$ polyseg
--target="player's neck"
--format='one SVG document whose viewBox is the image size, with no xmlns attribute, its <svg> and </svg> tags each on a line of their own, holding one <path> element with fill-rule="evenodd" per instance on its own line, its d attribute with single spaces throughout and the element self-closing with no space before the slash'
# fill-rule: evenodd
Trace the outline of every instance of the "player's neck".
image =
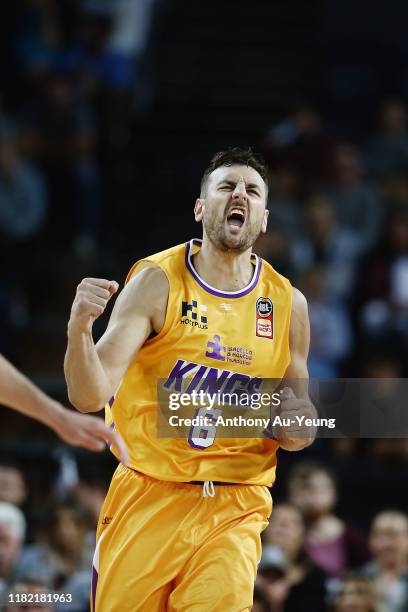
<svg viewBox="0 0 408 612">
<path fill-rule="evenodd" d="M 221 251 L 215 247 L 209 240 L 203 240 L 200 251 L 193 256 L 193 264 L 198 274 L 205 282 L 213 287 L 222 291 L 238 291 L 249 285 L 254 273 L 254 268 L 251 262 L 251 248 L 239 254 L 233 250 L 227 251 Z"/>
</svg>

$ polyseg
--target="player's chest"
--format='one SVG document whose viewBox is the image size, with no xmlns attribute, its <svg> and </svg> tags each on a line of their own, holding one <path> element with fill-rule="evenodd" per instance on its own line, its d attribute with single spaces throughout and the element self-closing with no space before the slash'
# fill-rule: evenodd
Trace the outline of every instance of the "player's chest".
<svg viewBox="0 0 408 612">
<path fill-rule="evenodd" d="M 177 308 L 178 314 L 174 322 L 172 334 L 177 345 L 184 348 L 184 355 L 210 367 L 257 375 L 266 376 L 271 367 L 276 350 L 278 330 L 276 328 L 274 306 L 269 298 L 256 294 L 245 299 L 212 299 L 206 296 L 187 293 L 181 297 Z"/>
</svg>

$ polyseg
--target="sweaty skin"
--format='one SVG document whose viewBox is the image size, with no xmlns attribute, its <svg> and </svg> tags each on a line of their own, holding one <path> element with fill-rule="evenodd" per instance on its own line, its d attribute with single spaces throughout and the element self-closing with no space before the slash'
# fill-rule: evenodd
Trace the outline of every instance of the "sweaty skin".
<svg viewBox="0 0 408 612">
<path fill-rule="evenodd" d="M 159 332 L 164 324 L 169 290 L 167 278 L 159 268 L 151 267 L 141 271 L 124 287 L 115 304 L 105 333 L 95 346 L 92 336 L 92 326 L 95 319 L 103 313 L 109 300 L 118 288 L 117 282 L 104 279 L 84 279 L 78 286 L 68 325 L 68 344 L 64 365 L 70 401 L 80 412 L 93 412 L 101 409 L 115 393 L 128 367 L 153 330 Z M 203 223 L 203 240 L 201 249 L 194 259 L 194 264 L 201 277 L 209 284 L 221 290 L 232 291 L 245 287 L 254 273 L 251 259 L 252 245 L 260 233 L 266 231 L 268 212 L 265 208 L 267 189 L 262 177 L 251 167 L 236 165 L 217 168 L 208 178 L 204 189 L 195 205 L 195 220 Z M 298 290 L 294 289 L 290 333 L 291 364 L 284 376 L 288 379 L 308 379 L 307 364 L 310 334 L 306 300 Z M 283 418 L 290 412 L 309 418 L 315 417 L 315 410 L 303 388 L 294 389 L 284 393 L 281 409 Z M 296 429 L 281 427 L 275 433 L 281 447 L 287 450 L 299 450 L 311 444 L 314 438 L 314 430 L 304 426 Z M 242 224 L 229 221 L 232 210 L 238 210 L 243 220 Z"/>
<path fill-rule="evenodd" d="M 43 423 L 51 428 L 66 442 L 75 446 L 80 446 L 93 451 L 100 451 L 104 449 L 107 443 L 114 444 L 118 448 L 123 462 L 127 463 L 128 457 L 124 443 L 118 434 L 109 428 L 98 418 L 79 415 L 65 408 L 47 395 L 13 366 L 0 354 L 0 403 L 16 410 Z"/>
</svg>

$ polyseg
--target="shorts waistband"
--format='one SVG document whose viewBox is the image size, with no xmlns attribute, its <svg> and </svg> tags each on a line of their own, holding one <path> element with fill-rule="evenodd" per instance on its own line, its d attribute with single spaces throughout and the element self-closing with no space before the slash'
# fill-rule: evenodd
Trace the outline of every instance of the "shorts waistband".
<svg viewBox="0 0 408 612">
<path fill-rule="evenodd" d="M 211 481 L 214 486 L 238 486 L 239 483 L 235 483 L 219 481 Z M 189 481 L 184 483 L 185 484 L 196 485 L 203 486 L 206 481 Z"/>
<path fill-rule="evenodd" d="M 204 486 L 205 482 L 210 482 L 208 481 L 202 481 L 197 480 L 193 481 L 164 481 L 171 483 L 169 484 L 191 485 Z M 211 481 L 214 486 L 238 486 L 244 483 L 239 483 L 219 481 Z M 148 476 L 142 472 L 133 468 L 127 468 L 138 474 L 144 477 L 153 478 Z M 154 479 L 152 480 L 157 480 L 158 483 L 161 480 Z"/>
</svg>

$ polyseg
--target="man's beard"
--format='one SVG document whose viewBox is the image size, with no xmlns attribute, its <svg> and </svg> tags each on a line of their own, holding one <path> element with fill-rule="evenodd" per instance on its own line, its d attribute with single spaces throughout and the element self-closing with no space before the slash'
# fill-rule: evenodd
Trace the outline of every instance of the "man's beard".
<svg viewBox="0 0 408 612">
<path fill-rule="evenodd" d="M 258 229 L 253 226 L 249 226 L 249 222 L 247 220 L 248 225 L 238 240 L 233 238 L 228 238 L 225 231 L 224 220 L 219 223 L 203 219 L 203 226 L 207 236 L 213 245 L 221 251 L 234 251 L 238 253 L 244 252 L 253 246 L 261 232 L 261 224 L 260 222 Z"/>
</svg>

